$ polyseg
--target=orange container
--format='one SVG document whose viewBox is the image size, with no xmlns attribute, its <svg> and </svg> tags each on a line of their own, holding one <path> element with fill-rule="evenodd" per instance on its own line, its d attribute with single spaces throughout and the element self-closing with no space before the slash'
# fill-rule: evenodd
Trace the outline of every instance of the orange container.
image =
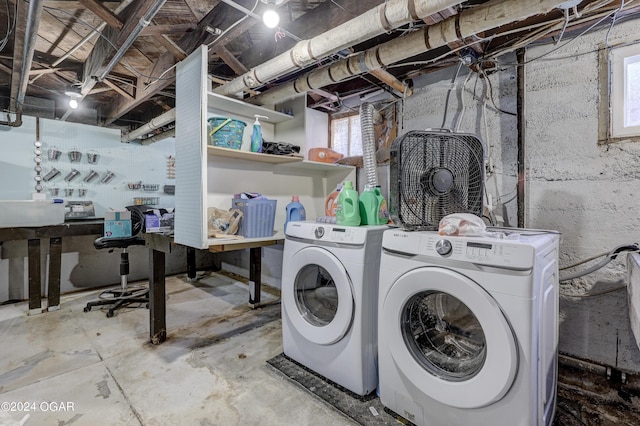
<svg viewBox="0 0 640 426">
<path fill-rule="evenodd" d="M 308 152 L 308 159 L 311 161 L 324 162 L 329 163 L 333 163 L 339 160 L 345 156 L 329 148 L 311 148 Z"/>
<path fill-rule="evenodd" d="M 342 186 L 340 183 L 333 192 L 326 198 L 325 203 L 325 215 L 334 217 L 336 216 L 337 202 L 340 190 Z"/>
</svg>

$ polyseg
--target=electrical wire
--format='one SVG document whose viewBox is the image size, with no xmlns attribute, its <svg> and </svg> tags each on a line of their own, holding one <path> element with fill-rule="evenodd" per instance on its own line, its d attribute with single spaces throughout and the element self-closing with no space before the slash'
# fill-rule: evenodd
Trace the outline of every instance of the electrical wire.
<svg viewBox="0 0 640 426">
<path fill-rule="evenodd" d="M 622 11 L 625 5 L 625 0 L 622 0 L 621 3 L 620 8 L 616 10 L 612 18 L 612 21 L 607 32 L 605 39 L 605 46 L 609 48 L 609 37 L 612 30 L 616 22 L 619 12 Z"/>
<path fill-rule="evenodd" d="M 446 97 L 445 102 L 443 119 L 440 128 L 443 129 L 445 128 L 446 120 L 448 111 L 448 107 L 451 93 L 452 91 L 455 87 L 455 83 L 457 79 L 458 75 L 463 64 L 460 62 L 451 80 L 449 88 Z"/>
<path fill-rule="evenodd" d="M 15 28 L 17 16 L 17 9 L 18 5 L 15 1 L 14 10 L 13 22 L 11 22 L 9 0 L 6 0 L 7 22 L 7 31 L 4 37 L 0 42 L 0 51 L 4 50 L 9 39 L 9 37 L 13 32 Z"/>
</svg>

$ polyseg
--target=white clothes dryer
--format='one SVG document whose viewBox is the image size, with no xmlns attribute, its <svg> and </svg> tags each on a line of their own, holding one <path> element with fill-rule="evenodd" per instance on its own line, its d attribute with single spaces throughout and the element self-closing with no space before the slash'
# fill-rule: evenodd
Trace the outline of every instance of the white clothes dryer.
<svg viewBox="0 0 640 426">
<path fill-rule="evenodd" d="M 384 233 L 380 269 L 379 324 L 379 390 L 381 402 L 389 409 L 420 426 L 485 425 L 525 426 L 550 425 L 555 414 L 556 396 L 558 330 L 558 233 L 519 229 L 501 238 L 443 237 L 434 232 L 409 232 L 393 228 Z"/>
<path fill-rule="evenodd" d="M 283 257 L 282 290 L 282 326 L 284 354 L 335 383 L 359 395 L 367 395 L 377 388 L 377 306 L 379 267 L 382 235 L 387 226 L 368 226 L 352 227 L 310 222 L 290 222 L 287 226 Z"/>
</svg>

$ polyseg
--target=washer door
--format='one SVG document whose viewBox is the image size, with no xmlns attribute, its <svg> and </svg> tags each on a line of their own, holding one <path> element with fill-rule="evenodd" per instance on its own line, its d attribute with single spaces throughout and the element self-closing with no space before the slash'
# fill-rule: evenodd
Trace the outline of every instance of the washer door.
<svg viewBox="0 0 640 426">
<path fill-rule="evenodd" d="M 449 406 L 461 408 L 476 408 L 488 405 L 501 399 L 512 385 L 517 369 L 518 359 L 516 341 L 510 326 L 496 301 L 479 285 L 462 274 L 447 269 L 435 267 L 423 267 L 411 271 L 401 276 L 390 289 L 383 303 L 380 342 L 388 346 L 397 367 L 410 382 L 429 397 Z"/>
<path fill-rule="evenodd" d="M 341 339 L 348 331 L 351 325 L 354 311 L 354 300 L 351 280 L 345 268 L 336 256 L 327 250 L 319 247 L 311 246 L 302 249 L 294 254 L 288 263 L 293 279 L 284 280 L 282 291 L 283 302 L 293 327 L 305 338 L 314 343 L 322 345 L 330 345 Z"/>
</svg>

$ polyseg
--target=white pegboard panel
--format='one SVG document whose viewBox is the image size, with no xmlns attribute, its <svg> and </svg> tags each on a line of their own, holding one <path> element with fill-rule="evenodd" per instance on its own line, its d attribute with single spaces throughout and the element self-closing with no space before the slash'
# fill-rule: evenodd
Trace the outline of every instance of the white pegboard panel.
<svg viewBox="0 0 640 426">
<path fill-rule="evenodd" d="M 39 119 L 39 139 L 42 144 L 42 177 L 55 168 L 60 172 L 54 179 L 42 183 L 44 193 L 51 198 L 61 198 L 67 201 L 93 201 L 96 217 L 102 217 L 109 208 L 120 209 L 133 204 L 136 197 L 157 198 L 158 207 L 175 207 L 174 196 L 164 194 L 163 185 L 175 185 L 175 180 L 168 178 L 167 163 L 168 156 L 175 156 L 174 138 L 169 138 L 150 145 L 143 146 L 136 143 L 124 144 L 120 142 L 120 130 L 45 119 Z M 7 184 L 0 186 L 0 199 L 30 199 L 35 187 L 34 152 L 36 137 L 36 117 L 23 117 L 24 123 L 22 127 L 8 131 L 5 137 L 10 138 L 11 148 L 4 151 L 0 179 Z M 147 192 L 142 189 L 132 190 L 128 188 L 128 182 L 140 182 L 159 186 L 156 191 Z M 61 152 L 57 160 L 49 160 L 48 151 L 54 147 Z M 80 161 L 72 162 L 68 154 L 72 149 L 81 153 Z M 78 176 L 68 183 L 64 178 L 74 170 L 79 171 Z M 97 154 L 97 161 L 94 165 L 88 162 L 88 153 Z M 115 176 L 107 184 L 100 181 L 111 171 Z M 99 175 L 89 182 L 83 181 L 92 170 Z M 59 188 L 58 196 L 51 195 L 50 188 Z M 65 189 L 73 190 L 72 196 L 65 196 Z M 85 196 L 80 198 L 79 189 L 85 190 Z"/>
<path fill-rule="evenodd" d="M 203 175 L 206 171 L 206 146 L 203 141 L 203 136 L 206 130 L 204 117 L 206 106 L 205 80 L 207 76 L 206 63 L 206 49 L 201 49 L 198 54 L 193 54 L 179 64 L 177 68 L 176 85 L 176 153 L 176 203 L 180 206 L 190 206 L 182 210 L 175 217 L 175 242 L 197 248 L 203 248 L 207 247 L 206 232 L 206 181 Z"/>
</svg>

